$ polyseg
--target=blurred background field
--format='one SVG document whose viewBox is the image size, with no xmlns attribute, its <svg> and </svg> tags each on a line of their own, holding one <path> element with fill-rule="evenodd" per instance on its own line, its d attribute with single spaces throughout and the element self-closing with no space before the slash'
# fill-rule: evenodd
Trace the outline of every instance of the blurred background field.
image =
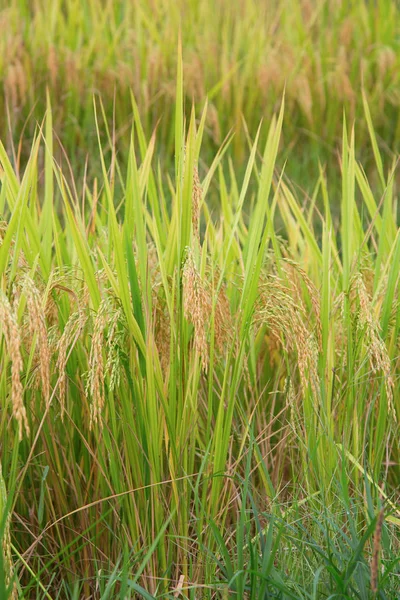
<svg viewBox="0 0 400 600">
<path fill-rule="evenodd" d="M 367 170 L 372 164 L 360 92 L 365 88 L 375 129 L 384 157 L 398 150 L 400 126 L 400 39 L 397 1 L 391 0 L 347 0 L 218 0 L 211 2 L 172 0 L 10 0 L 2 1 L 0 20 L 0 81 L 1 139 L 18 141 L 22 137 L 22 157 L 27 150 L 37 122 L 44 118 L 46 86 L 50 91 L 55 129 L 75 169 L 82 171 L 87 152 L 92 152 L 97 145 L 93 113 L 93 94 L 100 96 L 110 120 L 115 108 L 118 149 L 121 159 L 127 154 L 132 116 L 130 90 L 134 92 L 147 136 L 156 128 L 161 153 L 172 163 L 173 150 L 177 36 L 180 28 L 182 36 L 185 98 L 188 106 L 194 101 L 198 109 L 209 99 L 203 156 L 212 155 L 232 128 L 235 134 L 231 149 L 237 170 L 247 156 L 247 134 L 254 137 L 261 118 L 269 122 L 286 89 L 285 121 L 281 143 L 280 165 L 289 157 L 287 173 L 308 190 L 317 173 L 319 160 L 332 174 L 337 174 L 343 110 L 351 124 L 356 119 L 358 154 Z"/>
</svg>

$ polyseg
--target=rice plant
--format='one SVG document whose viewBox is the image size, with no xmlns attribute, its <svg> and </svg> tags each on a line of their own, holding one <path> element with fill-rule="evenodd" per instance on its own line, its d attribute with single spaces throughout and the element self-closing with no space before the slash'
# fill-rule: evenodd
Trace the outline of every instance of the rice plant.
<svg viewBox="0 0 400 600">
<path fill-rule="evenodd" d="M 182 56 L 179 51 L 174 116 L 174 173 L 165 169 L 157 149 L 158 129 L 147 138 L 135 98 L 131 97 L 133 118 L 126 164 L 119 159 L 116 127 L 99 101 L 93 101 L 100 175 L 76 182 L 70 169 L 60 165 L 54 149 L 52 108 L 48 94 L 45 118 L 37 128 L 23 172 L 0 143 L 1 184 L 0 307 L 0 365 L 2 492 L 0 511 L 3 550 L 0 585 L 3 595 L 25 598 L 394 598 L 399 589 L 399 416 L 400 243 L 395 161 L 386 174 L 366 99 L 363 114 L 379 178 L 377 193 L 356 158 L 355 131 L 344 120 L 340 163 L 342 188 L 339 220 L 331 211 L 329 180 L 321 167 L 312 195 L 303 197 L 276 163 L 284 118 L 285 100 L 269 124 L 261 124 L 250 144 L 243 178 L 237 177 L 231 158 L 232 137 L 225 139 L 208 163 L 201 153 L 209 109 L 185 111 Z"/>
</svg>

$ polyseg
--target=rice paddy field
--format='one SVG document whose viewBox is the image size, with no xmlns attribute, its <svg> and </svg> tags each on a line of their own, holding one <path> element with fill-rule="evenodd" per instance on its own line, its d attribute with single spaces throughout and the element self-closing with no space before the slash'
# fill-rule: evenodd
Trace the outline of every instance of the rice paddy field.
<svg viewBox="0 0 400 600">
<path fill-rule="evenodd" d="M 159 599 L 215 600 L 396 600 L 400 598 L 400 237 L 398 152 L 400 147 L 400 8 L 396 0 L 237 0 L 114 0 L 0 0 L 0 599 L 94 600 Z"/>
</svg>

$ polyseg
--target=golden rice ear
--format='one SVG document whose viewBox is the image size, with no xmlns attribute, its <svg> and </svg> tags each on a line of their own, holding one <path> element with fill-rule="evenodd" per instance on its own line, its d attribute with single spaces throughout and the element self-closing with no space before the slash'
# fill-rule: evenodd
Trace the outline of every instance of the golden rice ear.
<svg viewBox="0 0 400 600">
<path fill-rule="evenodd" d="M 94 424 L 98 424 L 102 427 L 101 415 L 105 404 L 105 373 L 109 371 L 110 377 L 110 391 L 119 383 L 119 356 L 115 347 L 118 327 L 118 323 L 121 319 L 123 314 L 119 306 L 115 307 L 115 299 L 112 297 L 106 297 L 100 304 L 94 319 L 92 339 L 91 347 L 89 357 L 89 365 L 88 378 L 86 388 L 86 393 L 91 397 L 90 414 L 90 422 L 89 426 L 91 430 Z M 103 355 L 105 343 L 106 347 L 107 360 L 104 365 Z"/>
<path fill-rule="evenodd" d="M 302 391 L 304 395 L 310 386 L 315 399 L 319 396 L 318 381 L 318 346 L 313 333 L 309 331 L 307 316 L 301 298 L 293 294 L 293 290 L 279 276 L 271 276 L 260 287 L 258 304 L 255 314 L 255 322 L 267 325 L 273 338 L 283 344 L 286 351 L 295 353 Z"/>
<path fill-rule="evenodd" d="M 104 367 L 103 354 L 104 332 L 107 325 L 108 307 L 107 300 L 103 300 L 100 305 L 94 320 L 92 340 L 89 358 L 89 367 L 88 380 L 86 389 L 92 400 L 90 407 L 90 422 L 89 426 L 91 430 L 94 424 L 99 423 L 101 426 L 101 415 L 105 402 L 104 379 Z"/>
<path fill-rule="evenodd" d="M 301 303 L 301 287 L 299 277 L 303 282 L 307 289 L 315 317 L 315 332 L 320 350 L 322 347 L 322 333 L 321 312 L 319 292 L 312 281 L 305 271 L 298 264 L 287 259 L 283 262 L 284 269 L 290 277 L 290 281 L 294 284 L 293 291 L 298 293 L 298 297 Z"/>
<path fill-rule="evenodd" d="M 12 308 L 8 299 L 2 291 L 0 291 L 0 332 L 2 331 L 9 356 L 11 360 L 11 371 L 12 377 L 11 394 L 13 415 L 18 424 L 19 430 L 19 436 L 22 440 L 23 430 L 28 437 L 30 433 L 26 411 L 23 400 L 23 386 L 20 378 L 20 374 L 23 368 L 21 352 L 21 335 L 17 320 L 16 315 Z"/>
<path fill-rule="evenodd" d="M 200 218 L 200 211 L 202 196 L 202 188 L 200 182 L 197 165 L 194 167 L 193 178 L 192 205 L 192 219 L 193 235 L 199 242 L 200 240 L 199 224 Z"/>
<path fill-rule="evenodd" d="M 110 390 L 114 389 L 119 383 L 120 362 L 117 347 L 120 343 L 120 333 L 118 325 L 124 314 L 119 307 L 115 307 L 114 300 L 107 297 L 101 302 L 93 320 L 93 332 L 91 341 L 86 388 L 86 394 L 91 398 L 89 427 L 92 428 L 95 423 L 102 423 L 100 418 L 105 402 L 105 391 L 104 387 L 105 373 L 110 372 Z M 83 309 L 82 305 L 78 305 L 78 310 L 71 314 L 66 324 L 63 332 L 57 344 L 58 355 L 56 369 L 59 374 L 58 387 L 61 410 L 61 419 L 63 420 L 65 412 L 65 402 L 67 390 L 67 378 L 66 367 L 71 346 L 79 339 L 88 319 L 87 311 Z M 107 361 L 104 365 L 103 353 L 105 342 L 107 353 Z"/>
<path fill-rule="evenodd" d="M 388 403 L 388 408 L 396 420 L 396 413 L 393 401 L 394 389 L 394 382 L 392 376 L 392 371 L 390 358 L 386 347 L 380 335 L 380 325 L 374 314 L 369 296 L 361 274 L 357 272 L 353 278 L 350 286 L 351 298 L 353 305 L 357 304 L 358 308 L 358 328 L 364 330 L 366 337 L 366 345 L 371 369 L 373 373 L 380 371 L 383 373 L 385 380 L 385 387 Z"/>
<path fill-rule="evenodd" d="M 9 66 L 5 78 L 4 85 L 5 93 L 7 101 L 13 109 L 17 107 L 18 103 L 18 88 L 17 75 L 16 71 L 13 66 Z"/>
<path fill-rule="evenodd" d="M 220 124 L 218 112 L 216 106 L 211 102 L 208 106 L 207 114 L 206 119 L 207 124 L 211 131 L 212 138 L 216 144 L 220 145 L 222 137 Z"/>
<path fill-rule="evenodd" d="M 20 58 L 15 58 L 12 64 L 9 64 L 6 73 L 4 81 L 4 87 L 7 101 L 14 110 L 26 103 L 28 88 L 28 84 L 26 72 Z"/>
<path fill-rule="evenodd" d="M 163 304 L 162 300 L 157 292 L 157 288 L 156 285 L 153 289 L 152 300 L 153 312 L 154 334 L 154 338 L 158 353 L 161 366 L 166 374 L 169 367 L 170 361 L 171 326 L 169 314 L 167 313 L 166 308 Z"/>
<path fill-rule="evenodd" d="M 201 58 L 197 53 L 193 52 L 190 55 L 188 54 L 183 66 L 185 86 L 187 96 L 191 98 L 196 102 L 201 101 L 206 95 L 205 91 L 204 70 Z"/>
<path fill-rule="evenodd" d="M 193 255 L 189 248 L 183 270 L 183 296 L 184 316 L 194 327 L 194 345 L 201 358 L 202 367 L 205 372 L 208 368 L 209 355 L 207 340 L 207 328 L 212 308 L 211 294 L 202 280 L 198 271 L 195 265 Z"/>
<path fill-rule="evenodd" d="M 120 359 L 120 354 L 119 350 L 124 344 L 124 335 L 119 326 L 121 322 L 124 322 L 124 315 L 123 311 L 120 307 L 116 307 L 109 316 L 108 328 L 106 346 L 107 358 L 105 367 L 105 371 L 109 374 L 109 389 L 112 393 L 120 383 L 122 367 Z"/>
<path fill-rule="evenodd" d="M 49 49 L 47 59 L 47 67 L 49 74 L 51 83 L 53 88 L 56 87 L 59 69 L 59 63 L 58 59 L 57 52 L 53 44 Z"/>
<path fill-rule="evenodd" d="M 27 300 L 28 322 L 31 344 L 36 334 L 37 340 L 36 352 L 39 360 L 40 385 L 43 396 L 47 405 L 50 398 L 50 354 L 46 324 L 45 319 L 45 315 L 39 292 L 32 279 L 26 275 L 22 281 L 22 288 Z"/>
<path fill-rule="evenodd" d="M 228 344 L 232 342 L 234 334 L 234 325 L 231 313 L 229 300 L 226 294 L 225 288 L 221 286 L 215 307 L 214 324 L 214 331 L 215 343 L 218 351 L 222 353 Z"/>
</svg>

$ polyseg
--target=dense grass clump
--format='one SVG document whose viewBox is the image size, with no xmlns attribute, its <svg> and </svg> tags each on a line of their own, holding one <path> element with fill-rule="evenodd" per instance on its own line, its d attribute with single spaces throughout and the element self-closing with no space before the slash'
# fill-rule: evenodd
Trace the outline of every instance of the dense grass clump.
<svg viewBox="0 0 400 600">
<path fill-rule="evenodd" d="M 395 598 L 399 588 L 399 419 L 400 240 L 394 166 L 385 174 L 366 102 L 364 114 L 379 177 L 379 193 L 374 195 L 361 165 L 355 159 L 354 131 L 343 125 L 341 160 L 341 205 L 338 223 L 331 215 L 329 185 L 322 168 L 311 198 L 299 198 L 291 182 L 275 168 L 284 114 L 283 104 L 260 144 L 262 126 L 252 140 L 243 180 L 236 177 L 227 139 L 209 164 L 200 161 L 202 140 L 207 121 L 207 105 L 197 121 L 194 110 L 184 118 L 182 64 L 179 59 L 174 124 L 175 174 L 169 178 L 156 155 L 157 134 L 146 138 L 135 100 L 132 106 L 134 116 L 126 172 L 118 159 L 116 132 L 95 114 L 99 142 L 101 128 L 109 140 L 110 153 L 100 147 L 101 175 L 79 186 L 54 158 L 51 108 L 48 100 L 45 122 L 37 131 L 24 172 L 20 175 L 1 144 L 0 312 L 1 486 L 0 510 L 3 545 L 0 596 L 31 598 L 360 598 Z"/>
</svg>

